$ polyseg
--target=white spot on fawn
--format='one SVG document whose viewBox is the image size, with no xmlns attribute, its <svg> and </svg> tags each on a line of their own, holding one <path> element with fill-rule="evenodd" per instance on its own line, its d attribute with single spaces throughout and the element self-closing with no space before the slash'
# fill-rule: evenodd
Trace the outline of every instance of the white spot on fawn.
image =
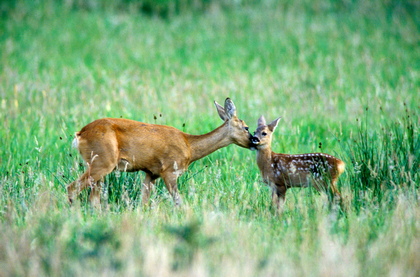
<svg viewBox="0 0 420 277">
<path fill-rule="evenodd" d="M 293 174 L 295 174 L 296 170 L 296 168 L 294 164 L 295 163 L 291 163 L 289 167 L 290 172 Z"/>
</svg>

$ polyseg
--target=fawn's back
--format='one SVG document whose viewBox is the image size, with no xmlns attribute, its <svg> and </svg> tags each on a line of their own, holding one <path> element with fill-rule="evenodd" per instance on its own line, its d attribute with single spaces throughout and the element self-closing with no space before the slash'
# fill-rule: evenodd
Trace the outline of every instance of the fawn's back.
<svg viewBox="0 0 420 277">
<path fill-rule="evenodd" d="M 260 155 L 257 162 L 260 168 L 267 168 L 266 164 L 270 162 L 268 177 L 268 181 L 277 184 L 281 184 L 290 187 L 306 187 L 312 183 L 323 183 L 330 182 L 333 180 L 337 180 L 338 176 L 344 171 L 344 162 L 330 155 L 322 153 L 296 154 L 298 155 L 283 154 L 271 152 L 271 162 L 264 154 Z"/>
</svg>

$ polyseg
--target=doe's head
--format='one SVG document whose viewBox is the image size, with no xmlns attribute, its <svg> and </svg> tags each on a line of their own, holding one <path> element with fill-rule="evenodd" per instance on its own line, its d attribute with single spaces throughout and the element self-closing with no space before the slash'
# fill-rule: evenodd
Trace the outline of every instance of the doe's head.
<svg viewBox="0 0 420 277">
<path fill-rule="evenodd" d="M 242 120 L 237 117 L 236 112 L 236 108 L 233 102 L 230 98 L 226 98 L 224 105 L 224 107 L 220 105 L 215 101 L 214 103 L 221 119 L 226 123 L 229 130 L 228 136 L 229 136 L 233 143 L 239 146 L 246 148 L 250 148 L 252 144 L 251 139 L 252 135 L 249 133 L 249 129 L 246 123 Z"/>
<path fill-rule="evenodd" d="M 264 148 L 268 146 L 271 146 L 272 134 L 276 128 L 281 117 L 278 118 L 273 121 L 269 124 L 267 126 L 264 116 L 261 116 L 258 120 L 258 125 L 256 130 L 251 138 L 251 141 L 253 145 L 251 147 L 259 149 Z"/>
</svg>

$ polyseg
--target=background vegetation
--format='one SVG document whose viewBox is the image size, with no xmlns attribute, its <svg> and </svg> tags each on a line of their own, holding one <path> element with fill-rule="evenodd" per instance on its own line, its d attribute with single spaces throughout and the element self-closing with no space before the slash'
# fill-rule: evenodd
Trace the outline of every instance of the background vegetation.
<svg viewBox="0 0 420 277">
<path fill-rule="evenodd" d="M 0 5 L 0 260 L 1 276 L 264 276 L 416 276 L 420 270 L 419 143 L 419 17 L 419 4 L 415 1 L 232 1 L 224 0 L 134 1 L 65 0 L 59 1 L 3 1 Z M 310 189 L 292 189 L 288 194 L 285 212 L 280 217 L 270 209 L 270 191 L 261 181 L 253 152 L 232 145 L 194 163 L 178 182 L 185 205 L 177 210 L 160 182 L 156 188 L 151 209 L 139 207 L 142 174 L 110 174 L 104 186 L 102 211 L 91 210 L 84 194 L 74 207 L 68 207 L 65 186 L 83 172 L 83 164 L 76 150 L 70 148 L 74 133 L 92 120 L 103 117 L 124 117 L 146 122 L 171 125 L 189 133 L 199 134 L 208 132 L 222 124 L 213 105 L 214 99 L 221 104 L 228 95 L 234 100 L 240 117 L 254 130 L 261 113 L 269 120 L 283 116 L 274 138 L 273 150 L 285 153 L 325 152 L 338 156 L 347 163 L 347 172 L 341 177 L 339 185 L 345 200 L 342 208 L 329 210 L 325 196 Z"/>
</svg>

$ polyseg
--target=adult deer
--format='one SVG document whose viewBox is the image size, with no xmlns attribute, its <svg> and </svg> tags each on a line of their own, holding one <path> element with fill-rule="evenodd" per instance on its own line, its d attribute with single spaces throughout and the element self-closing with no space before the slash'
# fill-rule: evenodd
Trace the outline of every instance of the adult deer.
<svg viewBox="0 0 420 277">
<path fill-rule="evenodd" d="M 79 193 L 87 187 L 91 188 L 89 200 L 93 206 L 100 206 L 101 179 L 115 169 L 129 172 L 144 171 L 146 175 L 142 185 L 142 204 L 148 203 L 153 186 L 157 178 L 162 178 L 176 205 L 180 205 L 182 201 L 177 189 L 177 180 L 180 175 L 185 172 L 191 163 L 208 155 L 217 150 L 233 143 L 244 148 L 249 148 L 251 144 L 251 135 L 245 122 L 237 117 L 235 104 L 227 97 L 223 107 L 214 101 L 218 114 L 224 123 L 213 131 L 202 135 L 193 135 L 185 133 L 173 127 L 146 123 L 125 119 L 110 118 L 98 119 L 88 124 L 75 134 L 73 145 L 77 147 L 87 166 L 87 170 L 75 181 L 67 186 L 69 202 L 72 203 Z"/>
<path fill-rule="evenodd" d="M 282 210 L 287 189 L 293 187 L 306 187 L 311 183 L 317 190 L 327 191 L 329 195 L 333 194 L 335 198 L 341 199 L 340 193 L 337 189 L 336 185 L 338 178 L 344 171 L 345 163 L 339 159 L 330 155 L 322 153 L 313 153 L 293 155 L 287 154 L 275 153 L 271 151 L 272 135 L 279 122 L 280 118 L 278 118 L 267 125 L 265 119 L 262 115 L 258 121 L 258 126 L 251 140 L 253 144 L 252 148 L 257 149 L 257 163 L 264 181 L 272 187 L 272 201 L 278 212 Z"/>
</svg>

